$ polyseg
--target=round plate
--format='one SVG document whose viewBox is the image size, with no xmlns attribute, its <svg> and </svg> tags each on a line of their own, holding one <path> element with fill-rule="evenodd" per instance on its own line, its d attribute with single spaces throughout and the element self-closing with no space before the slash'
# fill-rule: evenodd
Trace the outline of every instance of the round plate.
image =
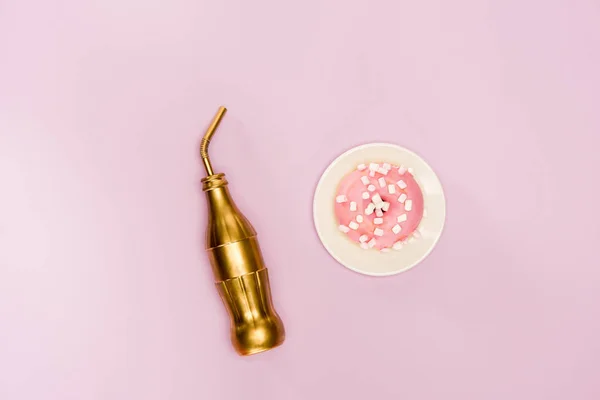
<svg viewBox="0 0 600 400">
<path fill-rule="evenodd" d="M 313 206 L 313 214 L 315 226 L 320 239 L 327 251 L 342 265 L 358 273 L 375 276 L 386 276 L 406 271 L 419 263 L 432 251 L 439 239 L 444 227 L 446 211 L 445 198 L 442 186 L 437 176 L 430 166 L 418 155 L 400 146 L 382 143 L 372 143 L 355 147 L 336 158 L 324 172 L 316 188 Z M 404 245 L 402 249 L 384 253 L 374 250 L 364 250 L 338 229 L 339 224 L 334 213 L 335 198 L 338 185 L 344 176 L 356 169 L 357 165 L 363 163 L 367 165 L 371 162 L 387 162 L 394 165 L 402 165 L 413 170 L 413 175 L 419 184 L 424 196 L 425 215 L 419 227 L 422 237 Z"/>
</svg>

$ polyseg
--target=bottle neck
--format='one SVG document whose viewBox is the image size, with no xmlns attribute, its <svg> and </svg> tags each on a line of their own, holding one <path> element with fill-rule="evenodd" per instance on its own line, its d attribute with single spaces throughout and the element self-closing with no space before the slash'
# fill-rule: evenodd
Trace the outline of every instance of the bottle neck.
<svg viewBox="0 0 600 400">
<path fill-rule="evenodd" d="M 206 177 L 202 181 L 207 200 L 208 212 L 208 221 L 206 243 L 206 248 L 212 248 L 254 237 L 256 233 L 253 227 L 237 207 L 230 194 L 227 181 L 222 173 Z"/>
</svg>

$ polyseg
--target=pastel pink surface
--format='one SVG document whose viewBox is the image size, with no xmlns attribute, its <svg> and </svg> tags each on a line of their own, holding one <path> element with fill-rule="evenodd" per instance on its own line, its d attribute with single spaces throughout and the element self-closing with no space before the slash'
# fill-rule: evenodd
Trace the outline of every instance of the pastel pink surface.
<svg viewBox="0 0 600 400">
<path fill-rule="evenodd" d="M 234 400 L 377 399 L 598 400 L 600 276 L 597 249 L 600 238 L 597 178 L 591 175 L 600 169 L 600 74 L 600 12 L 597 1 L 540 0 L 474 1 L 187 1 L 152 2 L 137 0 L 76 1 L 5 0 L 0 3 L 0 392 L 1 400 Z M 311 218 L 311 202 L 318 177 L 335 157 L 355 145 L 377 141 L 396 143 L 419 153 L 435 170 L 443 183 L 448 207 L 444 234 L 434 252 L 414 270 L 389 278 L 370 278 L 348 271 L 333 260 L 319 242 Z M 237 202 L 256 227 L 270 271 L 274 300 L 287 329 L 287 342 L 277 350 L 242 360 L 230 348 L 228 322 L 202 248 L 206 206 L 198 185 L 203 172 L 197 158 L 199 137 L 221 103 L 230 110 L 211 146 L 215 169 L 226 172 Z"/>
<path fill-rule="evenodd" d="M 397 166 L 395 166 L 386 174 L 375 173 L 374 177 L 370 176 L 369 170 L 361 171 L 352 171 L 342 179 L 337 189 L 337 195 L 347 195 L 348 201 L 343 203 L 334 203 L 335 213 L 338 223 L 347 227 L 360 215 L 364 218 L 356 230 L 352 229 L 346 235 L 358 244 L 361 235 L 368 236 L 368 240 L 375 238 L 377 242 L 373 248 L 379 250 L 392 247 L 397 242 L 405 240 L 417 229 L 423 215 L 423 195 L 415 179 L 407 172 L 400 174 Z M 382 214 L 382 224 L 374 224 L 376 214 L 367 215 L 365 210 L 375 194 L 379 194 L 382 199 L 390 204 L 389 210 Z M 410 211 L 405 210 L 405 204 L 397 200 L 402 193 L 406 194 L 408 199 L 414 204 Z M 351 211 L 349 205 L 350 201 L 357 203 L 357 211 Z M 397 234 L 393 233 L 392 228 L 397 224 L 403 230 Z M 376 228 L 383 230 L 383 236 L 373 235 Z M 406 221 L 398 223 L 397 216 L 406 215 Z M 401 180 L 406 184 L 406 188 L 402 189 L 396 184 Z M 367 191 L 370 195 L 369 199 L 363 199 L 361 194 Z M 368 185 L 373 185 L 376 189 L 369 193 L 367 189 Z M 366 186 L 361 180 L 363 176 L 370 180 Z M 378 181 L 382 177 L 385 181 L 385 186 L 381 187 Z M 390 194 L 388 185 L 393 185 L 394 193 Z"/>
</svg>

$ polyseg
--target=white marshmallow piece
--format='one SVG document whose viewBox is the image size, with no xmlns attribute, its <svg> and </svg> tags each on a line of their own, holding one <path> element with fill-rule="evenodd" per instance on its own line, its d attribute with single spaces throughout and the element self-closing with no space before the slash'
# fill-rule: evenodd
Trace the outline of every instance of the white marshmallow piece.
<svg viewBox="0 0 600 400">
<path fill-rule="evenodd" d="M 379 204 L 383 203 L 381 196 L 377 193 L 372 196 L 372 202 L 377 206 Z"/>
<path fill-rule="evenodd" d="M 382 167 L 378 168 L 377 172 L 383 175 L 387 175 L 388 171 L 388 170 Z"/>
<path fill-rule="evenodd" d="M 363 192 L 362 194 L 362 198 L 366 200 L 367 199 L 369 199 L 370 195 L 368 192 Z"/>
<path fill-rule="evenodd" d="M 368 243 L 368 247 L 370 248 L 374 247 L 376 243 L 376 239 L 374 238 L 372 238 Z"/>
<path fill-rule="evenodd" d="M 406 241 L 409 243 L 413 243 L 415 240 L 416 239 L 412 236 Z"/>
<path fill-rule="evenodd" d="M 375 176 L 375 172 L 377 171 L 370 171 L 369 174 L 370 177 L 374 177 Z"/>
<path fill-rule="evenodd" d="M 349 228 L 353 230 L 358 230 L 356 229 L 360 226 L 359 225 L 357 222 L 353 221 L 352 220 L 349 224 Z"/>
<path fill-rule="evenodd" d="M 390 204 L 389 202 L 383 202 L 381 208 L 384 212 L 389 210 Z"/>
<path fill-rule="evenodd" d="M 424 209 L 423 212 L 423 217 L 427 217 L 428 215 L 427 209 Z"/>
<path fill-rule="evenodd" d="M 377 217 L 376 219 L 375 217 L 373 221 L 375 225 L 378 225 L 383 224 L 383 218 L 381 218 Z"/>
<path fill-rule="evenodd" d="M 369 170 L 374 172 L 378 170 L 379 169 L 379 165 L 376 163 L 370 163 L 369 166 Z"/>
<path fill-rule="evenodd" d="M 369 204 L 365 210 L 365 214 L 368 215 L 374 214 L 373 213 L 375 209 L 375 205 L 373 203 L 369 203 Z"/>
<path fill-rule="evenodd" d="M 368 243 L 363 243 L 365 242 L 361 243 L 360 242 L 360 246 L 361 248 L 366 250 L 370 248 L 369 247 Z"/>
<path fill-rule="evenodd" d="M 350 228 L 344 225 L 340 225 L 339 228 L 340 231 L 344 233 L 348 233 L 350 229 L 348 229 Z"/>
<path fill-rule="evenodd" d="M 385 187 L 387 183 L 386 182 L 385 178 L 381 177 L 378 180 L 380 187 L 383 188 Z"/>
<path fill-rule="evenodd" d="M 368 191 L 372 192 L 376 190 L 376 187 L 374 185 L 370 184 L 367 188 Z"/>
<path fill-rule="evenodd" d="M 414 174 L 414 172 L 413 168 L 408 168 L 408 172 L 412 175 Z"/>
<path fill-rule="evenodd" d="M 404 206 L 406 211 L 411 211 L 412 209 L 412 200 L 406 200 L 405 204 Z"/>
<path fill-rule="evenodd" d="M 357 209 L 357 203 L 353 201 L 351 202 L 350 203 L 350 211 L 356 211 Z"/>
<path fill-rule="evenodd" d="M 368 177 L 367 176 L 363 176 L 361 177 L 361 181 L 364 185 L 368 185 L 370 181 Z"/>
<path fill-rule="evenodd" d="M 398 170 L 399 174 L 401 175 L 405 174 L 406 170 L 406 169 L 403 165 L 399 167 Z"/>
<path fill-rule="evenodd" d="M 384 163 L 383 162 L 382 167 L 385 169 L 389 171 L 390 169 L 391 171 L 391 165 L 388 163 Z"/>
<path fill-rule="evenodd" d="M 381 209 L 377 208 L 375 211 L 376 216 L 379 217 L 383 217 L 383 213 Z"/>
<path fill-rule="evenodd" d="M 403 180 L 399 180 L 397 183 L 397 184 L 401 189 L 405 189 L 407 186 L 407 185 Z"/>
<path fill-rule="evenodd" d="M 401 229 L 400 225 L 396 224 L 392 229 L 392 232 L 395 234 L 397 234 L 401 232 L 402 228 Z"/>
<path fill-rule="evenodd" d="M 392 246 L 394 250 L 401 250 L 403 247 L 403 243 L 400 241 L 397 242 L 393 244 L 395 245 Z"/>
<path fill-rule="evenodd" d="M 355 216 L 356 222 L 361 223 L 364 221 L 364 217 L 363 216 L 359 214 L 358 216 L 357 214 L 356 218 Z"/>
<path fill-rule="evenodd" d="M 400 195 L 398 199 L 398 202 L 403 203 L 407 200 L 407 195 L 404 193 Z"/>
<path fill-rule="evenodd" d="M 369 239 L 367 235 L 364 234 L 359 237 L 359 241 L 360 243 L 364 243 L 368 241 L 368 239 Z"/>
<path fill-rule="evenodd" d="M 417 230 L 413 232 L 413 237 L 417 238 L 417 239 L 422 237 L 420 232 Z"/>
<path fill-rule="evenodd" d="M 388 248 L 383 248 L 379 251 L 382 253 L 386 253 L 392 251 Z"/>
<path fill-rule="evenodd" d="M 388 186 L 388 191 L 391 195 L 392 194 L 396 193 L 395 186 L 396 185 L 391 184 L 389 185 Z"/>
<path fill-rule="evenodd" d="M 376 236 L 381 236 L 379 237 L 383 236 L 384 232 L 383 230 L 379 228 L 375 228 L 374 232 L 372 233 Z"/>
<path fill-rule="evenodd" d="M 342 203 L 347 202 L 348 199 L 347 199 L 346 195 L 338 195 L 336 198 L 336 202 L 338 203 Z"/>
<path fill-rule="evenodd" d="M 360 164 L 357 166 L 357 170 L 362 171 L 366 169 L 368 167 L 364 164 Z"/>
<path fill-rule="evenodd" d="M 405 214 L 403 214 L 397 217 L 397 222 L 400 223 L 407 221 L 407 215 Z"/>
</svg>

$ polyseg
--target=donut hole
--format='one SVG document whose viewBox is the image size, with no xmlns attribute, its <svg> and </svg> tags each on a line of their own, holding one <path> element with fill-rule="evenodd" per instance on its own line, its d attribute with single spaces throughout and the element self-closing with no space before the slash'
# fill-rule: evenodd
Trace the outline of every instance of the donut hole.
<svg viewBox="0 0 600 400">
<path fill-rule="evenodd" d="M 385 196 L 380 194 L 381 197 L 384 202 L 388 202 L 390 205 L 390 206 L 387 211 L 386 211 L 382 209 L 382 211 L 384 214 L 388 212 L 393 208 L 394 204 L 397 200 L 397 199 L 388 195 L 389 196 Z"/>
</svg>

